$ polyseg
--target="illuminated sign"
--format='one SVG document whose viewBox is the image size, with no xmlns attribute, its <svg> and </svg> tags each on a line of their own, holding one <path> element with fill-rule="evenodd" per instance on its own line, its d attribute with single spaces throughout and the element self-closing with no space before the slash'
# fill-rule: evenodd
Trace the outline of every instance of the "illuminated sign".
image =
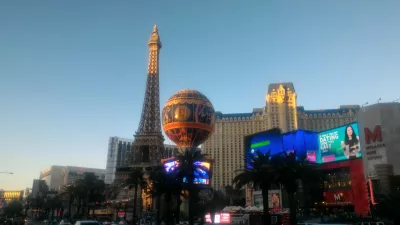
<svg viewBox="0 0 400 225">
<path fill-rule="evenodd" d="M 23 195 L 23 191 L 0 191 L 0 199 L 5 199 L 7 201 L 15 200 L 19 200 L 22 199 Z"/>
<path fill-rule="evenodd" d="M 309 131 L 302 130 L 298 130 L 290 132 L 285 133 L 281 133 L 276 129 L 271 129 L 266 131 L 247 136 L 245 140 L 245 148 L 247 160 L 247 167 L 250 167 L 250 161 L 252 157 L 258 152 L 264 154 L 269 152 L 272 156 L 273 155 L 285 152 L 288 153 L 295 153 L 299 156 L 306 156 L 309 162 L 317 162 L 317 151 L 319 147 L 318 142 L 318 133 Z"/>
<path fill-rule="evenodd" d="M 351 189 L 347 190 L 341 190 L 340 192 L 332 191 L 324 192 L 324 196 L 325 202 L 327 205 L 350 205 L 354 204 L 353 194 Z"/>
<path fill-rule="evenodd" d="M 342 199 L 342 194 L 336 193 L 333 194 L 334 196 L 335 201 L 341 201 Z"/>
<path fill-rule="evenodd" d="M 210 184 L 210 175 L 211 163 L 209 162 L 201 162 L 197 161 L 199 162 L 194 162 L 195 169 L 194 174 L 194 178 L 193 183 L 196 184 L 202 184 L 206 185 Z M 171 159 L 162 161 L 164 165 L 164 168 L 167 173 L 171 173 L 175 172 L 178 168 L 179 164 L 179 161 L 172 158 Z M 183 183 L 187 183 L 187 179 L 185 176 L 183 179 Z"/>
<path fill-rule="evenodd" d="M 345 160 L 351 158 L 357 158 L 361 157 L 361 151 L 359 138 L 358 123 L 353 123 L 348 125 L 347 125 L 336 128 L 326 131 L 321 132 L 318 134 L 319 148 L 319 158 L 316 160 L 320 163 L 332 162 L 334 161 Z"/>
<path fill-rule="evenodd" d="M 230 213 L 224 212 L 217 212 L 219 213 L 215 213 L 214 218 L 214 224 L 231 224 L 231 217 Z M 210 213 L 207 213 L 205 216 L 205 222 L 208 223 L 212 223 Z"/>
</svg>

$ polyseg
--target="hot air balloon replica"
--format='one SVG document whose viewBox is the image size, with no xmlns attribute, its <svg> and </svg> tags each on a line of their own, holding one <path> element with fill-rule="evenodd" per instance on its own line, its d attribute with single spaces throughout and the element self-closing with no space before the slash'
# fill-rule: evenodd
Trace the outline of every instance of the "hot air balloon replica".
<svg viewBox="0 0 400 225">
<path fill-rule="evenodd" d="M 162 111 L 162 119 L 163 129 L 169 139 L 177 145 L 181 150 L 193 151 L 201 144 L 207 140 L 214 130 L 215 124 L 215 111 L 212 104 L 207 97 L 198 91 L 194 90 L 181 90 L 169 98 L 170 99 L 166 102 Z"/>
<path fill-rule="evenodd" d="M 198 91 L 194 90 L 181 90 L 169 98 L 162 111 L 162 119 L 163 129 L 168 138 L 177 145 L 182 152 L 182 154 L 190 155 L 194 161 L 193 164 L 196 168 L 194 174 L 189 177 L 195 177 L 191 182 L 198 184 L 209 185 L 212 172 L 211 173 L 212 159 L 206 159 L 199 161 L 195 160 L 199 156 L 200 152 L 197 151 L 197 147 L 206 141 L 214 131 L 216 114 L 213 105 L 207 97 Z M 186 172 L 179 171 L 179 157 L 168 159 L 162 161 L 164 167 L 167 172 L 184 173 Z M 188 182 L 185 177 L 182 182 L 186 183 Z"/>
</svg>

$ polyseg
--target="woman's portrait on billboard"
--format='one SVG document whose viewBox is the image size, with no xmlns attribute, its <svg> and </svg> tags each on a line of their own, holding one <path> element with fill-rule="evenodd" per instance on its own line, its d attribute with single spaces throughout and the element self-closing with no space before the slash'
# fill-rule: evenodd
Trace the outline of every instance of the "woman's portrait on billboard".
<svg viewBox="0 0 400 225">
<path fill-rule="evenodd" d="M 352 157 L 356 157 L 358 152 L 360 151 L 360 147 L 359 138 L 356 134 L 354 128 L 350 125 L 348 125 L 345 130 L 344 141 L 342 141 L 342 148 L 343 146 L 345 156 L 348 158 Z"/>
</svg>

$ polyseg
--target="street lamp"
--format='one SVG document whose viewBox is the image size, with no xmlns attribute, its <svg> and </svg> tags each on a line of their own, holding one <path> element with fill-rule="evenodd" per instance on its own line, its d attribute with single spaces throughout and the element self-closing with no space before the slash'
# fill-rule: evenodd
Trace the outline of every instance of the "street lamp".
<svg viewBox="0 0 400 225">
<path fill-rule="evenodd" d="M 1 171 L 0 172 L 0 173 L 7 174 L 11 174 L 9 175 L 15 174 L 13 172 Z"/>
</svg>

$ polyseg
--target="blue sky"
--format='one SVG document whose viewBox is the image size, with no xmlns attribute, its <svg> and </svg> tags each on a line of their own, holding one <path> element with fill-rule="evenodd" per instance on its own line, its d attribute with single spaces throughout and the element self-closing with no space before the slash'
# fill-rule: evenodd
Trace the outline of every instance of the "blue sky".
<svg viewBox="0 0 400 225">
<path fill-rule="evenodd" d="M 144 93 L 147 64 L 147 42 L 154 24 L 158 25 L 163 47 L 161 51 L 160 74 L 161 105 L 174 93 L 181 89 L 189 88 L 199 90 L 209 97 L 217 110 L 225 113 L 248 112 L 265 104 L 265 93 L 270 82 L 292 81 L 298 94 L 298 103 L 308 109 L 335 108 L 342 104 L 359 104 L 376 102 L 379 97 L 384 101 L 391 101 L 400 97 L 399 89 L 400 27 L 399 1 L 349 1 L 345 0 L 327 1 L 316 0 L 300 1 L 242 1 L 237 0 L 167 1 L 133 1 L 129 0 L 111 1 L 94 0 L 80 1 L 0 1 L 0 171 L 13 171 L 15 175 L 0 174 L 0 189 L 21 189 L 32 186 L 32 179 L 37 178 L 41 170 L 52 165 L 69 165 L 105 168 L 108 137 L 113 136 L 132 137 L 138 125 Z"/>
</svg>

